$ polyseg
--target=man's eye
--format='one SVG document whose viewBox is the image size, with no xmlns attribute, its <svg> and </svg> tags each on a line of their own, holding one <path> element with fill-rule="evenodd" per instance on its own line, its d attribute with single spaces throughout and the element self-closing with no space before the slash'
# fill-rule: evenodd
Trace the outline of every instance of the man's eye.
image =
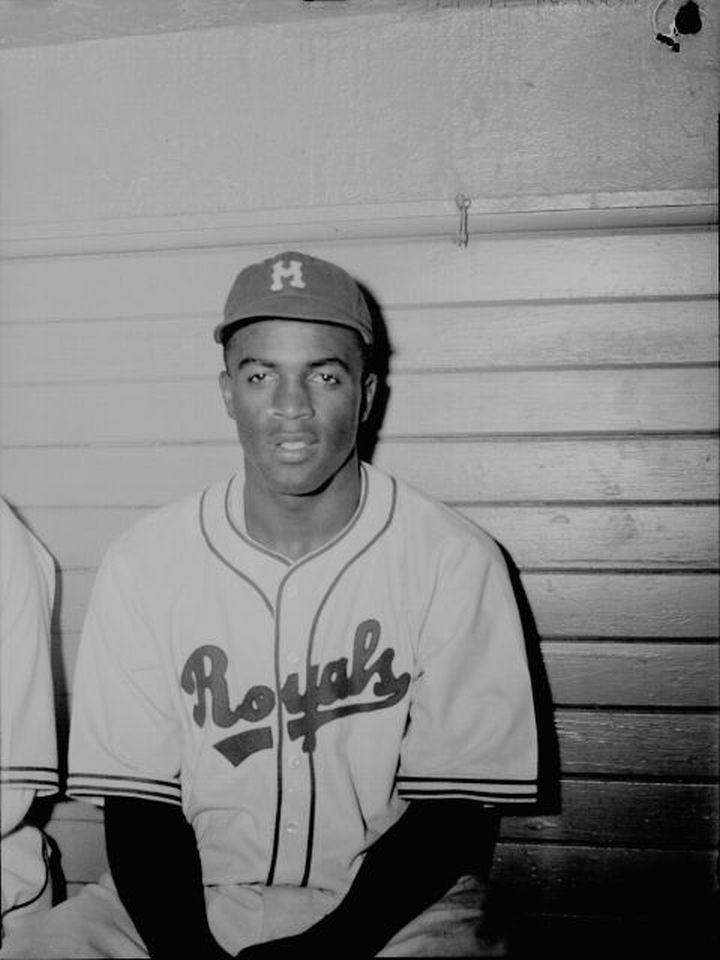
<svg viewBox="0 0 720 960">
<path fill-rule="evenodd" d="M 268 379 L 268 373 L 265 371 L 259 371 L 248 375 L 248 383 L 259 383 L 263 382 Z"/>
<path fill-rule="evenodd" d="M 319 382 L 323 384 L 338 384 L 340 381 L 336 375 L 322 371 L 318 371 L 310 378 L 315 382 Z"/>
</svg>

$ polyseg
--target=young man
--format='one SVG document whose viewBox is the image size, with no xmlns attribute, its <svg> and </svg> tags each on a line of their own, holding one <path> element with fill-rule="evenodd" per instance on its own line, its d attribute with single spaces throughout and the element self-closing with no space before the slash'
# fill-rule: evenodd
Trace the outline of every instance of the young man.
<svg viewBox="0 0 720 960">
<path fill-rule="evenodd" d="M 298 252 L 286 252 L 240 271 L 214 338 L 225 347 L 220 391 L 242 446 L 243 464 L 237 475 L 144 520 L 112 545 L 99 571 L 85 623 L 75 682 L 68 793 L 104 806 L 108 855 L 114 883 L 89 890 L 64 910 L 85 915 L 98 956 L 239 957 L 479 955 L 480 883 L 490 866 L 501 804 L 532 800 L 536 787 L 535 719 L 521 627 L 502 556 L 490 538 L 450 510 L 358 460 L 357 431 L 370 412 L 377 385 L 372 365 L 373 330 L 367 306 L 356 282 L 337 266 Z M 93 899 L 104 919 L 98 927 L 89 903 Z"/>
<path fill-rule="evenodd" d="M 55 585 L 54 562 L 43 546 L 17 518 L 5 501 L 0 497 L 0 887 L 2 905 L 0 939 L 52 905 L 52 885 L 48 865 L 49 852 L 47 839 L 38 827 L 28 822 L 27 817 L 35 797 L 55 794 L 58 788 L 57 749 L 50 658 L 50 627 Z"/>
</svg>

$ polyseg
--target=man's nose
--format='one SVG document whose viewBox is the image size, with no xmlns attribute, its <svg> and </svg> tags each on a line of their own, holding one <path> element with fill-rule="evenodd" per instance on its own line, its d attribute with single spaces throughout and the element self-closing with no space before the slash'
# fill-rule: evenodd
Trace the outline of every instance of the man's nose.
<svg viewBox="0 0 720 960">
<path fill-rule="evenodd" d="M 304 381 L 298 378 L 282 378 L 278 384 L 273 399 L 273 412 L 276 416 L 289 419 L 293 419 L 305 417 L 312 415 L 312 406 L 308 389 Z"/>
</svg>

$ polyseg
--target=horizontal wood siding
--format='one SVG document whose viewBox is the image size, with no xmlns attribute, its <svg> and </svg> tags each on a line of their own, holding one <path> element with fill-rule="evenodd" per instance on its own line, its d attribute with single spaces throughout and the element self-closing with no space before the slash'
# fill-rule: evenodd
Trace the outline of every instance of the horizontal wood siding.
<svg viewBox="0 0 720 960">
<path fill-rule="evenodd" d="M 302 245 L 346 266 L 366 284 L 383 309 L 392 348 L 389 401 L 373 461 L 454 506 L 493 535 L 506 549 L 529 603 L 553 703 L 561 766 L 560 804 L 505 817 L 495 870 L 496 888 L 519 915 L 541 918 L 633 919 L 701 902 L 713 885 L 718 824 L 718 371 L 716 234 L 708 228 L 690 228 L 482 235 L 461 250 L 444 237 Z M 0 264 L 0 487 L 50 548 L 60 564 L 61 603 L 55 618 L 54 663 L 61 736 L 65 736 L 79 634 L 96 566 L 110 541 L 147 512 L 233 471 L 240 455 L 215 382 L 221 358 L 209 335 L 236 271 L 276 248 L 257 246 L 18 258 Z M 57 803 L 50 827 L 60 845 L 70 892 L 105 868 L 101 817 L 87 804 Z"/>
<path fill-rule="evenodd" d="M 716 865 L 714 855 L 706 851 L 682 851 L 650 848 L 639 851 L 635 849 L 591 848 L 562 845 L 537 845 L 506 843 L 500 848 L 494 873 L 500 882 L 512 885 L 514 907 L 531 913 L 540 910 L 572 915 L 649 916 L 657 922 L 664 913 L 678 909 L 678 899 L 682 904 L 685 917 L 694 923 L 695 905 L 707 901 L 707 892 L 713 885 Z M 668 926 L 671 934 L 677 929 L 672 921 Z M 692 928 L 687 935 L 693 939 Z M 682 887 L 678 886 L 680 876 Z"/>
<path fill-rule="evenodd" d="M 421 305 L 389 307 L 385 315 L 392 334 L 394 354 L 393 366 L 397 371 L 452 370 L 467 366 L 469 357 L 475 366 L 504 368 L 609 365 L 632 368 L 638 364 L 707 364 L 717 360 L 718 342 L 715 333 L 715 301 L 709 297 L 679 299 L 588 301 L 531 303 Z M 3 384 L 79 382 L 98 378 L 97 359 L 111 342 L 117 367 L 137 379 L 213 377 L 217 369 L 217 354 L 208 348 L 207 333 L 216 320 L 216 313 L 179 312 L 175 314 L 144 317 L 121 317 L 69 319 L 33 317 L 6 325 L 0 367 Z M 432 352 L 419 349 L 420 344 L 433 344 Z"/>
</svg>

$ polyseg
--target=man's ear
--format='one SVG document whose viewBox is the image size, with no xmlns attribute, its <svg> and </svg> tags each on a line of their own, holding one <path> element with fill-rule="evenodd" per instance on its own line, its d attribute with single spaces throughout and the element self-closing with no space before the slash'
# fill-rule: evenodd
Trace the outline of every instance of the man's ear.
<svg viewBox="0 0 720 960">
<path fill-rule="evenodd" d="M 363 383 L 363 393 L 361 411 L 361 416 L 360 423 L 366 422 L 372 409 L 377 390 L 378 380 L 376 373 L 370 373 L 365 376 Z"/>
<path fill-rule="evenodd" d="M 235 419 L 231 378 L 226 370 L 222 370 L 219 375 L 219 383 L 220 389 L 228 416 L 232 419 Z"/>
</svg>

